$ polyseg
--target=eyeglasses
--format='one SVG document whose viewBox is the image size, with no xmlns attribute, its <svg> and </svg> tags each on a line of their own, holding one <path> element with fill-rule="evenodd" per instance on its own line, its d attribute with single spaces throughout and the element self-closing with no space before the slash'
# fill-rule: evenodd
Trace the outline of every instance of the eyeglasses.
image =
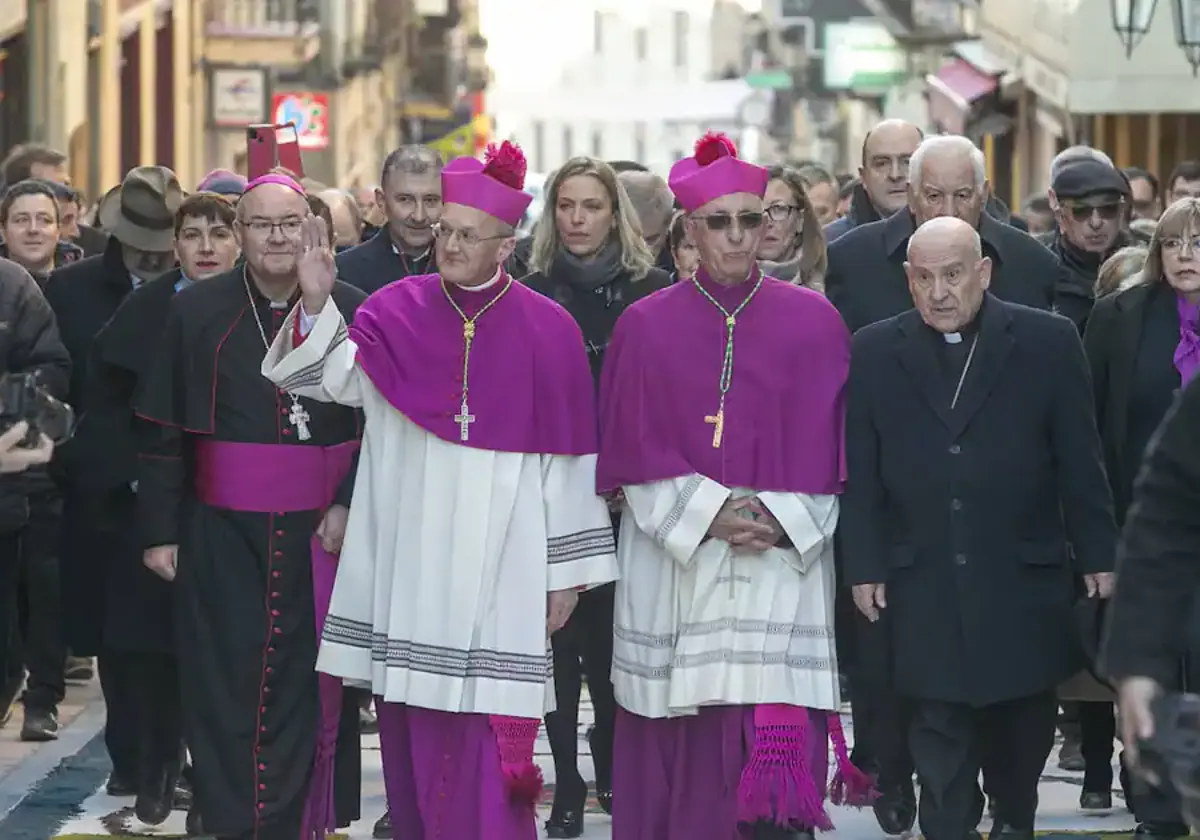
<svg viewBox="0 0 1200 840">
<path fill-rule="evenodd" d="M 431 226 L 435 238 L 449 242 L 457 235 L 461 244 L 467 248 L 473 248 L 482 242 L 509 238 L 513 235 L 505 233 L 492 236 L 480 236 L 475 230 L 455 228 L 439 222 Z"/>
<path fill-rule="evenodd" d="M 704 221 L 709 231 L 718 232 L 727 230 L 735 224 L 742 230 L 754 230 L 760 228 L 764 220 L 765 212 L 743 212 L 735 215 L 731 215 L 727 213 L 719 213 L 696 217 Z"/>
<path fill-rule="evenodd" d="M 303 226 L 303 219 L 296 217 L 289 217 L 277 222 L 266 219 L 257 218 L 246 221 L 240 221 L 239 224 L 256 236 L 265 238 L 271 235 L 277 229 L 287 237 L 295 237 L 299 235 Z"/>
<path fill-rule="evenodd" d="M 788 220 L 793 213 L 801 210 L 798 206 L 783 204 L 774 204 L 766 208 L 765 212 L 767 216 L 771 221 L 779 223 Z"/>
<path fill-rule="evenodd" d="M 1083 222 L 1089 220 L 1095 213 L 1101 220 L 1108 221 L 1116 219 L 1122 210 L 1123 202 L 1116 202 L 1097 205 L 1087 204 L 1066 204 L 1065 208 L 1076 222 Z"/>
</svg>

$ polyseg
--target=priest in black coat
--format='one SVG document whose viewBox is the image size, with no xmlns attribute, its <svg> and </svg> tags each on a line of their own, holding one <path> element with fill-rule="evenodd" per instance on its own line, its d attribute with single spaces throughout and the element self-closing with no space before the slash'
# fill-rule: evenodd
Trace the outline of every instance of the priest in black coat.
<svg viewBox="0 0 1200 840">
<path fill-rule="evenodd" d="M 914 710 L 908 736 L 921 789 L 920 827 L 929 840 L 962 840 L 974 831 L 978 818 L 977 785 L 984 749 L 997 812 L 991 838 L 1032 839 L 1039 777 L 1054 740 L 1057 684 L 1083 665 L 1073 622 L 1077 591 L 1104 598 L 1111 587 L 1115 531 L 1111 495 L 1104 473 L 1086 358 L 1075 327 L 1065 318 L 1003 301 L 987 292 L 992 267 L 977 232 L 961 219 L 943 218 L 926 222 L 908 242 L 906 269 L 916 309 L 864 328 L 855 335 L 847 400 L 847 483 L 840 529 L 843 569 L 859 610 L 872 622 L 887 619 L 894 659 L 888 679 Z"/>
</svg>

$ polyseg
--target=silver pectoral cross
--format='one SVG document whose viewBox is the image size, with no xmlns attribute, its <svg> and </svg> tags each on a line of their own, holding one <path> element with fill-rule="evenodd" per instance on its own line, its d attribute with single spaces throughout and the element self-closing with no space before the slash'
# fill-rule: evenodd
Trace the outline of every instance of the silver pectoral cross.
<svg viewBox="0 0 1200 840">
<path fill-rule="evenodd" d="M 311 434 L 308 423 L 311 418 L 307 411 L 295 395 L 291 395 L 292 404 L 288 416 L 289 423 L 297 429 L 297 438 L 302 441 L 306 441 L 311 438 Z"/>
<path fill-rule="evenodd" d="M 460 408 L 460 413 L 453 418 L 460 428 L 460 440 L 464 442 L 468 441 L 469 437 L 469 427 L 471 423 L 475 422 L 475 416 L 469 413 L 467 402 L 464 400 Z"/>
</svg>

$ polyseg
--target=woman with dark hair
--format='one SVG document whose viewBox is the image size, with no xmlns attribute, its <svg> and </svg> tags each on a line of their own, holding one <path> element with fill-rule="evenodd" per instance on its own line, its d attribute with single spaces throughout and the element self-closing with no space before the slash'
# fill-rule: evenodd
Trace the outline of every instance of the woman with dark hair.
<svg viewBox="0 0 1200 840">
<path fill-rule="evenodd" d="M 633 302 L 671 283 L 666 273 L 654 267 L 654 256 L 644 240 L 637 213 L 611 165 L 602 161 L 582 156 L 570 160 L 547 180 L 545 209 L 534 230 L 531 263 L 534 272 L 523 279 L 528 286 L 558 302 L 575 318 L 583 334 L 596 381 L 618 316 Z M 588 788 L 578 769 L 578 711 L 582 676 L 586 679 L 597 722 L 589 735 L 600 807 L 611 814 L 612 745 L 616 711 L 611 678 L 613 635 L 614 586 L 610 584 L 582 593 L 576 609 L 565 626 L 551 637 L 557 710 L 545 716 L 546 729 L 554 759 L 556 783 L 553 807 L 545 827 L 548 838 L 573 838 L 582 836 L 584 809 Z"/>
<path fill-rule="evenodd" d="M 1099 430 L 1118 523 L 1123 525 L 1133 499 L 1134 487 L 1148 444 L 1182 386 L 1187 384 L 1200 368 L 1200 338 L 1196 327 L 1200 316 L 1200 199 L 1186 198 L 1170 206 L 1159 219 L 1139 281 L 1133 286 L 1097 300 L 1087 323 L 1084 342 L 1091 368 Z M 1083 755 L 1086 765 L 1081 802 L 1111 807 L 1111 762 L 1116 723 L 1111 702 L 1081 704 L 1081 711 L 1096 718 L 1081 721 Z M 1161 788 L 1134 787 L 1127 803 L 1139 824 L 1138 837 L 1180 837 L 1188 834 L 1177 796 L 1168 784 Z M 1183 660 L 1178 663 L 1173 683 L 1162 686 L 1165 690 L 1193 690 L 1200 671 L 1200 612 L 1193 610 L 1190 624 L 1180 629 Z"/>
<path fill-rule="evenodd" d="M 766 228 L 759 247 L 758 255 L 761 268 L 768 275 L 821 291 L 827 265 L 826 244 L 822 228 L 807 194 L 806 186 L 798 170 L 776 165 L 769 170 L 770 179 L 764 199 L 766 219 Z"/>
</svg>

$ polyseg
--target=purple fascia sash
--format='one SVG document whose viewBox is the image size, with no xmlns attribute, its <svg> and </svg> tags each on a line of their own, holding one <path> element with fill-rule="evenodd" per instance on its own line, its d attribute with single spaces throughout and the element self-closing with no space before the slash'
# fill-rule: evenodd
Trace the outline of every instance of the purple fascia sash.
<svg viewBox="0 0 1200 840">
<path fill-rule="evenodd" d="M 328 447 L 235 443 L 199 439 L 195 444 L 197 500 L 209 506 L 247 512 L 280 513 L 326 509 L 332 502 L 337 488 L 349 471 L 360 442 L 352 441 Z M 334 768 L 343 686 L 340 679 L 319 673 L 320 721 L 311 780 L 304 815 L 302 840 L 322 840 L 337 828 L 333 802 Z M 311 563 L 317 639 L 319 643 L 329 608 L 338 559 L 324 550 L 314 533 L 311 542 Z"/>
</svg>

